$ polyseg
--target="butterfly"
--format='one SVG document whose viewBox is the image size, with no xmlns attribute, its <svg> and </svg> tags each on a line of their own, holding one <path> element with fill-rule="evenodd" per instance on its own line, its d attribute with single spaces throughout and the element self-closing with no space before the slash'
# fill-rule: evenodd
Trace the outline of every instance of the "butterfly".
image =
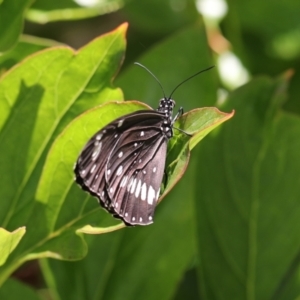
<svg viewBox="0 0 300 300">
<path fill-rule="evenodd" d="M 171 97 L 174 92 L 181 84 L 212 67 L 208 68 L 197 73 L 177 85 L 169 97 L 166 97 L 162 86 L 156 77 L 145 67 L 139 63 L 135 63 L 148 71 L 157 81 L 162 89 L 164 96 L 159 102 L 159 107 L 155 110 L 141 110 L 128 114 L 116 119 L 94 134 L 81 151 L 74 168 L 76 182 L 86 191 L 97 198 L 102 207 L 115 217 L 120 219 L 127 225 L 150 225 L 153 221 L 155 208 L 160 195 L 160 189 L 164 175 L 168 140 L 173 137 L 173 126 L 175 122 L 183 113 L 183 108 L 180 109 L 173 119 L 175 102 Z"/>
</svg>

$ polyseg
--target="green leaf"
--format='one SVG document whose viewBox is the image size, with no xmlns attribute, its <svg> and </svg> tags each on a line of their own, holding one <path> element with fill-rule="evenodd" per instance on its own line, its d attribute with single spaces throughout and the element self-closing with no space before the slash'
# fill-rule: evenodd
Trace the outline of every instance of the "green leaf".
<svg viewBox="0 0 300 300">
<path fill-rule="evenodd" d="M 175 137 L 171 139 L 168 154 L 166 170 L 168 181 L 160 201 L 166 194 L 179 180 L 183 175 L 188 165 L 191 150 L 211 131 L 221 124 L 229 119 L 233 116 L 234 112 L 229 114 L 220 112 L 217 108 L 199 108 L 191 111 L 183 115 L 175 124 L 175 128 L 181 129 L 183 132 L 179 132 L 175 129 Z M 189 139 L 184 132 L 193 136 Z"/>
<path fill-rule="evenodd" d="M 3 0 L 0 4 L 0 53 L 8 50 L 17 43 L 18 38 L 22 31 L 23 27 L 23 21 L 24 15 L 29 6 L 32 4 L 33 0 Z"/>
<path fill-rule="evenodd" d="M 61 44 L 54 41 L 49 40 L 27 35 L 23 35 L 14 47 L 9 51 L 0 56 L 0 76 L 13 66 L 31 54 L 51 46 L 56 46 Z"/>
<path fill-rule="evenodd" d="M 37 201 L 46 205 L 46 219 L 47 227 L 54 231 L 57 222 L 64 224 L 77 221 L 90 211 L 83 208 L 82 201 L 72 204 L 73 208 L 71 213 L 66 213 L 60 218 L 64 218 L 56 220 L 63 206 L 72 185 L 76 187 L 79 197 L 85 194 L 74 184 L 73 166 L 82 148 L 90 137 L 110 122 L 118 117 L 131 112 L 147 108 L 147 106 L 137 102 L 123 102 L 115 103 L 111 102 L 86 112 L 72 122 L 59 137 L 54 144 L 47 159 L 36 196 Z M 89 208 L 95 210 L 94 205 Z M 102 209 L 98 209 L 106 215 Z M 102 218 L 99 215 L 99 220 Z"/>
<path fill-rule="evenodd" d="M 173 31 L 178 30 L 194 23 L 200 17 L 196 9 L 194 1 L 171 1 L 149 0 L 144 0 L 141 6 L 139 0 L 130 0 L 124 7 L 123 12 L 127 18 L 131 20 L 132 26 L 145 33 L 157 34 L 158 35 L 164 35 Z"/>
<path fill-rule="evenodd" d="M 0 135 L 1 145 L 0 172 L 5 175 L 1 182 L 0 196 L 1 202 L 0 219 L 2 226 L 10 230 L 26 225 L 27 233 L 4 266 L 0 268 L 0 283 L 4 280 L 14 269 L 26 260 L 44 256 L 58 257 L 66 259 L 77 259 L 83 257 L 87 250 L 80 236 L 75 235 L 75 230 L 86 224 L 86 220 L 81 224 L 72 228 L 73 224 L 58 223 L 54 234 L 50 223 L 46 223 L 49 217 L 46 204 L 35 200 L 35 194 L 46 156 L 52 143 L 70 121 L 84 111 L 99 104 L 114 100 L 122 100 L 122 94 L 120 90 L 112 87 L 111 82 L 120 66 L 124 54 L 125 42 L 124 35 L 127 27 L 125 23 L 111 33 L 102 36 L 76 52 L 66 47 L 57 47 L 38 52 L 14 68 L 3 77 L 0 82 Z M 71 189 L 70 201 L 77 191 Z M 69 232 L 59 226 L 66 226 Z M 46 242 L 50 244 L 49 248 L 45 247 Z M 78 250 L 74 251 L 74 244 Z M 73 216 L 71 220 L 76 221 Z"/>
<path fill-rule="evenodd" d="M 171 91 L 181 82 L 197 72 L 213 65 L 212 55 L 207 43 L 206 33 L 205 28 L 202 22 L 198 22 L 197 24 L 186 28 L 170 36 L 154 46 L 151 50 L 137 60 L 151 70 L 160 81 L 165 91 L 166 96 L 170 95 Z M 186 111 L 199 107 L 212 106 L 216 105 L 217 82 L 215 68 L 192 79 L 177 89 L 172 98 L 175 99 L 178 106 L 183 106 Z M 136 99 L 147 103 L 156 108 L 159 100 L 164 96 L 157 82 L 143 69 L 135 65 L 130 65 L 116 80 L 117 84 L 122 88 L 126 99 Z M 190 57 L 194 59 L 186 59 Z"/>
<path fill-rule="evenodd" d="M 227 101 L 226 107 L 236 109 L 236 116 L 215 135 L 210 135 L 203 144 L 198 166 L 198 184 L 194 193 L 201 196 L 201 201 L 196 202 L 199 239 L 198 240 L 200 266 L 199 267 L 201 292 L 203 299 L 294 299 L 299 295 L 300 288 L 298 279 L 299 267 L 299 252 L 300 242 L 298 229 L 300 217 L 299 198 L 300 198 L 299 173 L 300 166 L 299 153 L 300 120 L 298 116 L 284 112 L 280 108 L 285 97 L 286 80 L 272 80 L 265 78 L 259 78 L 232 93 Z"/>
<path fill-rule="evenodd" d="M 176 184 L 156 210 L 154 224 L 146 227 L 127 228 L 108 234 L 85 237 L 89 245 L 89 253 L 85 259 L 74 263 L 51 261 L 49 262 L 56 277 L 56 286 L 62 298 L 70 297 L 76 299 L 140 299 L 142 294 L 144 299 L 171 299 L 186 269 L 193 265 L 195 253 L 196 237 L 194 225 L 194 212 L 193 201 L 200 196 L 195 195 L 192 186 L 198 184 L 196 164 L 197 158 L 197 146 L 192 153 L 190 164 L 181 181 Z M 156 47 L 146 55 L 147 59 L 156 65 L 154 73 L 165 74 L 165 79 L 169 77 L 171 89 L 179 82 L 199 70 L 194 63 L 187 60 L 180 65 L 180 73 L 174 61 L 181 61 L 179 57 L 188 57 L 192 53 L 201 59 L 205 57 L 209 61 L 205 39 L 205 32 L 201 26 L 195 26 L 175 35 Z M 135 66 L 122 73 L 121 78 L 117 80 L 125 89 L 128 94 L 126 98 L 134 98 L 141 93 L 147 96 L 147 100 L 157 106 L 161 93 L 156 83 L 145 72 L 142 79 L 139 72 L 144 72 Z M 200 83 L 196 81 L 194 86 L 192 80 L 183 91 L 184 106 L 197 107 L 201 100 L 214 103 L 215 99 L 216 84 L 213 73 L 208 73 L 199 79 Z M 201 109 L 196 111 L 195 116 L 191 111 L 191 119 L 188 112 L 176 126 L 182 128 L 186 125 L 193 133 L 197 132 L 199 126 L 206 127 L 202 119 L 197 120 L 197 116 L 201 116 Z M 172 161 L 172 152 L 177 158 L 178 150 L 182 157 L 186 158 L 185 153 L 181 154 L 182 146 L 188 151 L 189 147 L 189 137 L 175 130 L 174 145 L 168 155 Z M 208 112 L 213 111 L 207 116 L 221 120 L 225 117 L 214 108 L 207 108 Z M 68 206 L 69 211 L 73 208 L 77 201 L 82 201 L 82 190 L 78 198 L 72 197 Z M 174 56 L 168 54 L 172 45 L 178 45 L 179 49 L 174 48 Z M 99 221 L 105 215 L 100 208 L 98 214 Z M 96 228 L 97 222 L 88 228 L 92 231 Z M 161 62 L 163 57 L 169 69 Z M 106 228 L 110 229 L 112 217 Z M 176 100 L 180 104 L 180 98 L 178 93 Z M 104 228 L 103 221 L 98 233 Z M 93 203 L 97 204 L 95 199 L 88 199 Z M 153 71 L 150 65 L 141 60 Z M 85 142 L 90 138 L 87 133 Z M 194 41 L 203 41 L 203 45 L 199 43 Z M 185 42 L 187 47 L 181 47 Z M 193 47 L 196 49 L 194 54 Z M 146 97 L 137 97 L 141 99 Z"/>
<path fill-rule="evenodd" d="M 52 1 L 36 0 L 31 8 L 26 15 L 27 19 L 33 22 L 42 23 L 52 22 L 62 20 L 71 20 L 84 19 L 97 16 L 114 12 L 120 9 L 124 4 L 124 0 L 102 0 L 94 1 L 94 3 L 90 4 L 85 7 L 81 6 L 74 1 L 70 0 Z"/>
<path fill-rule="evenodd" d="M 78 155 L 88 139 L 96 132 L 113 120 L 127 113 L 143 109 L 147 109 L 147 107 L 141 103 L 129 101 L 125 103 L 109 103 L 89 111 L 78 118 L 69 126 L 57 140 L 51 150 L 44 168 L 44 172 L 36 196 L 38 201 L 47 205 L 46 220 L 49 227 L 53 228 L 56 221 L 56 216 L 65 200 L 64 198 L 57 195 L 66 195 L 73 181 L 72 167 Z M 230 118 L 233 114 L 220 113 L 216 108 L 205 108 L 192 111 L 182 116 L 175 125 L 178 124 L 179 128 L 195 136 L 190 141 L 186 138 L 186 134 L 178 134 L 171 140 L 168 155 L 166 170 L 168 177 L 168 182 L 160 201 L 182 176 L 188 164 L 190 153 L 189 149 L 194 146 L 198 142 L 207 134 L 218 125 Z M 81 232 L 95 234 L 101 234 L 124 227 L 119 225 L 106 228 L 96 228 L 92 226 L 84 225 L 84 228 L 78 229 L 77 232 Z"/>
<path fill-rule="evenodd" d="M 62 298 L 83 299 L 140 299 L 143 294 L 143 300 L 158 299 L 171 299 L 175 289 L 182 276 L 182 272 L 191 264 L 191 258 L 195 253 L 194 235 L 192 214 L 192 189 L 186 190 L 187 179 L 191 178 L 195 169 L 192 163 L 188 169 L 185 180 L 180 181 L 168 195 L 169 202 L 165 201 L 157 208 L 155 215 L 155 221 L 152 226 L 129 228 L 108 234 L 86 237 L 89 245 L 89 253 L 85 259 L 74 263 L 49 261 L 56 279 L 55 283 Z"/>
<path fill-rule="evenodd" d="M 40 300 L 42 299 L 37 293 L 34 289 L 25 284 L 24 284 L 17 280 L 10 278 L 5 283 L 1 288 L 0 291 L 0 298 L 3 299 L 15 300 L 24 299 L 36 300 Z"/>
<path fill-rule="evenodd" d="M 25 227 L 21 227 L 12 232 L 10 232 L 2 228 L 0 228 L 0 266 L 4 264 L 7 258 L 19 243 L 26 231 Z"/>
</svg>

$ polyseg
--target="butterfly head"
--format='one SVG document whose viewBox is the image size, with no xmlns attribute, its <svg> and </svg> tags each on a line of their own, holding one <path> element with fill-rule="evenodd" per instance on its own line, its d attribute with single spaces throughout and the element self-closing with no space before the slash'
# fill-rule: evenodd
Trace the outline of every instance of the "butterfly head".
<svg viewBox="0 0 300 300">
<path fill-rule="evenodd" d="M 172 120 L 172 116 L 174 107 L 175 107 L 176 103 L 173 99 L 164 97 L 160 100 L 158 109 L 157 109 L 159 112 L 164 113 L 167 118 L 171 120 Z"/>
</svg>

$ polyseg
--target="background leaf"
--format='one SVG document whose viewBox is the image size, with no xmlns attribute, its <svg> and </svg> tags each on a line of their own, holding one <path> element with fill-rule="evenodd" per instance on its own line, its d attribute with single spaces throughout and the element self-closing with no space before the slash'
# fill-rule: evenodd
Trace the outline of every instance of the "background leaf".
<svg viewBox="0 0 300 300">
<path fill-rule="evenodd" d="M 14 47 L 9 51 L 0 56 L 0 77 L 9 69 L 31 54 L 51 46 L 55 46 L 60 43 L 50 40 L 38 38 L 36 37 L 23 35 Z"/>
<path fill-rule="evenodd" d="M 11 232 L 9 232 L 2 228 L 0 228 L 0 266 L 4 264 L 6 260 L 9 255 L 15 248 L 18 244 L 25 233 L 26 229 L 23 227 Z"/>
<path fill-rule="evenodd" d="M 6 51 L 10 48 L 16 43 L 18 38 L 21 33 L 23 25 L 23 17 L 27 9 L 33 2 L 33 0 L 21 0 L 23 1 L 15 0 L 4 0 L 0 2 L 0 53 Z"/>
<path fill-rule="evenodd" d="M 73 1 L 69 0 L 55 1 L 36 0 L 33 5 L 31 9 L 27 12 L 27 19 L 28 19 L 34 22 L 42 23 L 52 22 L 62 20 L 71 20 L 82 19 L 92 17 L 109 13 L 116 11 L 124 5 L 124 1 L 118 0 L 106 0 L 104 1 L 96 0 L 88 2 L 89 1 Z"/>
<path fill-rule="evenodd" d="M 3 266 L 3 275 L 14 265 L 19 265 L 25 260 L 33 258 L 28 249 L 34 245 L 38 252 L 57 258 L 57 254 L 46 251 L 63 247 L 66 256 L 70 259 L 81 257 L 86 254 L 86 247 L 81 238 L 66 233 L 63 239 L 64 245 L 58 244 L 56 236 L 50 236 L 51 248 L 44 248 L 45 239 L 50 239 L 45 235 L 51 233 L 51 229 L 45 221 L 46 215 L 45 206 L 41 203 L 33 201 L 35 192 L 46 155 L 53 140 L 69 122 L 73 118 L 88 108 L 113 99 L 123 99 L 120 90 L 111 87 L 111 79 L 118 68 L 124 52 L 124 33 L 127 25 L 123 25 L 113 32 L 97 39 L 76 53 L 65 47 L 52 48 L 41 52 L 29 58 L 1 79 L 0 83 L 1 89 L 1 122 L 2 129 L 0 137 L 2 144 L 1 172 L 7 174 L 2 182 L 5 188 L 1 189 L 2 208 L 0 214 L 1 223 L 9 229 L 18 227 L 22 224 L 26 224 L 29 233 L 7 263 L 7 267 Z M 79 248 L 70 255 L 66 249 L 73 250 Z M 24 115 L 28 117 L 24 120 Z M 36 224 L 41 224 L 37 228 Z"/>
<path fill-rule="evenodd" d="M 10 279 L 9 280 L 8 279 L 0 290 L 0 295 L 1 299 L 5 299 L 16 300 L 21 298 L 35 300 L 41 299 L 33 288 L 29 288 L 27 285 L 20 283 L 18 280 Z"/>
<path fill-rule="evenodd" d="M 227 103 L 227 107 L 235 107 L 237 113 L 234 119 L 216 136 L 210 136 L 209 141 L 201 149 L 203 158 L 210 154 L 212 159 L 199 160 L 199 183 L 195 191 L 202 196 L 203 201 L 196 202 L 199 238 L 198 242 L 201 278 L 201 284 L 206 292 L 206 299 L 222 299 L 226 298 L 237 299 L 270 299 L 274 297 L 281 299 L 289 298 L 286 293 L 295 295 L 299 289 L 298 284 L 291 287 L 288 283 L 295 275 L 295 264 L 298 259 L 299 243 L 298 232 L 294 230 L 297 226 L 299 218 L 298 202 L 300 191 L 297 186 L 299 165 L 298 155 L 299 143 L 298 138 L 300 127 L 299 118 L 279 110 L 285 90 L 285 82 L 260 78 L 232 93 Z M 218 188 L 212 190 L 208 183 L 213 181 Z M 287 180 L 286 173 L 295 174 Z M 216 173 L 217 168 L 225 171 Z M 222 295 L 217 291 L 222 290 Z"/>
<path fill-rule="evenodd" d="M 195 181 L 195 173 L 193 155 L 191 163 L 183 178 L 175 187 L 156 210 L 155 223 L 147 228 L 130 228 L 117 233 L 113 233 L 111 238 L 100 236 L 92 240 L 89 248 L 92 254 L 85 259 L 86 263 L 80 262 L 74 266 L 67 263 L 58 264 L 54 261 L 49 262 L 55 273 L 64 274 L 56 283 L 60 294 L 65 295 L 69 292 L 62 283 L 66 280 L 79 281 L 85 278 L 87 286 L 87 291 L 72 288 L 70 292 L 73 297 L 77 294 L 81 297 L 91 298 L 116 299 L 123 297 L 130 299 L 140 299 L 140 294 L 149 299 L 165 299 L 171 297 L 183 273 L 191 265 L 195 252 L 195 245 L 194 216 L 192 203 L 193 191 L 184 188 Z M 148 74 L 144 73 L 145 79 L 141 81 L 140 71 L 136 66 L 123 74 L 119 82 L 124 88 L 127 99 L 133 95 L 137 94 L 140 100 L 146 97 L 138 95 L 149 85 L 149 102 L 156 106 L 161 93 L 155 81 L 147 80 Z M 157 46 L 150 56 L 138 60 L 148 66 L 144 60 L 148 59 L 152 62 L 158 62 L 162 52 L 167 52 L 177 39 L 177 45 L 183 45 L 183 42 L 198 40 L 204 42 L 199 44 L 199 49 L 195 43 L 195 52 L 200 51 L 205 53 L 199 59 L 205 56 L 206 50 L 204 46 L 205 34 L 200 25 L 186 30 L 186 34 L 194 39 L 187 38 L 182 32 Z M 189 84 L 189 97 L 191 103 L 184 102 L 192 108 L 193 102 L 196 107 L 202 99 L 208 101 L 207 98 L 214 102 L 215 92 L 212 87 L 216 81 L 211 74 L 207 73 L 209 78 L 200 78 L 201 82 L 205 79 L 208 88 L 199 91 L 199 84 L 192 81 Z M 156 75 L 162 80 L 160 75 L 165 73 L 165 77 L 170 83 L 171 88 L 183 79 L 183 75 L 168 72 L 165 66 L 157 63 Z M 183 47 L 177 51 L 174 51 L 174 55 L 166 58 L 165 62 L 168 66 L 184 55 L 182 51 L 192 51 L 193 47 Z M 187 60 L 187 64 L 182 64 L 182 73 L 189 74 L 195 73 L 195 66 Z M 150 90 L 152 94 L 156 91 L 157 95 L 150 98 Z M 112 242 L 115 246 L 114 250 L 110 249 Z M 182 93 L 186 99 L 186 93 L 183 88 Z M 106 251 L 104 256 L 100 251 Z M 95 255 L 98 264 L 95 264 Z M 92 275 L 97 271 L 97 276 Z M 170 73 L 170 78 L 166 75 Z M 96 285 L 98 289 L 93 289 Z"/>
<path fill-rule="evenodd" d="M 205 29 L 203 23 L 199 22 L 197 24 L 186 28 L 169 37 L 162 42 L 155 45 L 153 49 L 138 59 L 139 62 L 147 67 L 151 66 L 151 70 L 161 82 L 165 91 L 167 97 L 175 87 L 181 82 L 198 71 L 213 65 L 210 51 L 207 44 Z M 144 101 L 153 107 L 157 106 L 158 100 L 162 98 L 163 94 L 156 81 L 144 70 L 135 65 L 131 65 L 117 78 L 116 83 L 122 88 L 126 99 L 138 99 Z M 215 104 L 216 100 L 216 91 L 217 83 L 215 70 L 211 70 L 190 81 L 178 89 L 173 97 L 176 101 L 178 106 L 183 106 L 186 111 L 201 106 L 211 106 Z M 180 72 L 171 72 L 175 68 L 180 68 Z M 193 57 L 193 60 L 185 59 L 187 57 Z M 168 57 L 164 54 L 169 52 Z M 160 58 L 163 57 L 163 62 Z"/>
</svg>

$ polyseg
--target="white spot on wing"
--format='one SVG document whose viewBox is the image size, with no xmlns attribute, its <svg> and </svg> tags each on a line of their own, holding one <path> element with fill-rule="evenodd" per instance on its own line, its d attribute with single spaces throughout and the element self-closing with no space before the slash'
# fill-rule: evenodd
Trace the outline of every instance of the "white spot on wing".
<svg viewBox="0 0 300 300">
<path fill-rule="evenodd" d="M 111 170 L 110 169 L 107 171 L 107 175 L 110 175 L 111 174 Z"/>
<path fill-rule="evenodd" d="M 103 136 L 103 134 L 99 134 L 96 136 L 96 140 L 99 140 L 97 141 L 101 140 L 102 136 Z"/>
<path fill-rule="evenodd" d="M 117 125 L 119 127 L 121 127 L 123 125 L 124 119 L 123 119 L 119 121 Z"/>
<path fill-rule="evenodd" d="M 137 143 L 134 143 L 134 147 L 137 147 Z"/>
<path fill-rule="evenodd" d="M 139 180 L 137 185 L 135 193 L 135 196 L 137 199 L 140 193 L 141 187 L 141 180 Z"/>
<path fill-rule="evenodd" d="M 156 201 L 159 199 L 160 193 L 160 187 L 156 195 Z"/>
<path fill-rule="evenodd" d="M 147 218 L 151 221 L 152 220 L 152 216 L 149 216 L 149 218 Z"/>
<path fill-rule="evenodd" d="M 141 196 L 141 200 L 144 200 L 142 201 L 146 200 L 147 192 L 147 188 L 146 183 L 143 183 L 142 187 Z"/>
<path fill-rule="evenodd" d="M 141 131 L 140 136 L 144 136 L 144 131 Z"/>
<path fill-rule="evenodd" d="M 90 171 L 90 173 L 93 173 L 95 170 L 97 165 L 95 164 L 94 164 Z"/>
<path fill-rule="evenodd" d="M 135 178 L 133 181 L 130 192 L 132 195 L 134 193 L 136 184 L 137 183 L 137 179 Z"/>
<path fill-rule="evenodd" d="M 148 191 L 147 201 L 149 205 L 152 205 L 153 203 L 153 201 L 155 197 L 155 191 L 151 185 L 150 184 Z"/>
<path fill-rule="evenodd" d="M 116 202 L 115 206 L 117 209 L 118 205 L 118 202 Z"/>
<path fill-rule="evenodd" d="M 80 174 L 83 175 L 86 173 L 86 170 L 84 169 L 80 171 Z"/>
<path fill-rule="evenodd" d="M 119 159 L 120 158 L 123 156 L 123 152 L 121 150 L 118 155 Z"/>
<path fill-rule="evenodd" d="M 124 176 L 120 184 L 120 187 L 124 187 L 126 184 L 128 177 L 126 174 L 125 178 Z"/>
<path fill-rule="evenodd" d="M 139 219 L 139 222 L 142 222 L 143 220 L 141 216 Z"/>
<path fill-rule="evenodd" d="M 123 170 L 123 166 L 121 165 L 120 165 L 117 170 L 117 171 L 116 175 L 119 176 L 122 174 Z"/>
<path fill-rule="evenodd" d="M 125 214 L 125 217 L 129 216 L 128 215 L 127 211 Z"/>
<path fill-rule="evenodd" d="M 133 181 L 133 177 L 132 176 L 127 187 L 127 191 L 129 192 Z"/>
<path fill-rule="evenodd" d="M 155 166 L 153 169 L 153 173 L 155 173 L 157 169 Z"/>
<path fill-rule="evenodd" d="M 102 142 L 99 143 L 98 141 L 96 146 L 96 143 L 95 144 L 96 147 L 95 148 L 94 152 L 92 154 L 92 160 L 94 160 L 98 157 L 102 147 Z"/>
<path fill-rule="evenodd" d="M 114 190 L 113 188 L 110 188 L 110 193 L 112 194 Z"/>
<path fill-rule="evenodd" d="M 132 217 L 132 221 L 135 221 L 135 217 Z"/>
</svg>

